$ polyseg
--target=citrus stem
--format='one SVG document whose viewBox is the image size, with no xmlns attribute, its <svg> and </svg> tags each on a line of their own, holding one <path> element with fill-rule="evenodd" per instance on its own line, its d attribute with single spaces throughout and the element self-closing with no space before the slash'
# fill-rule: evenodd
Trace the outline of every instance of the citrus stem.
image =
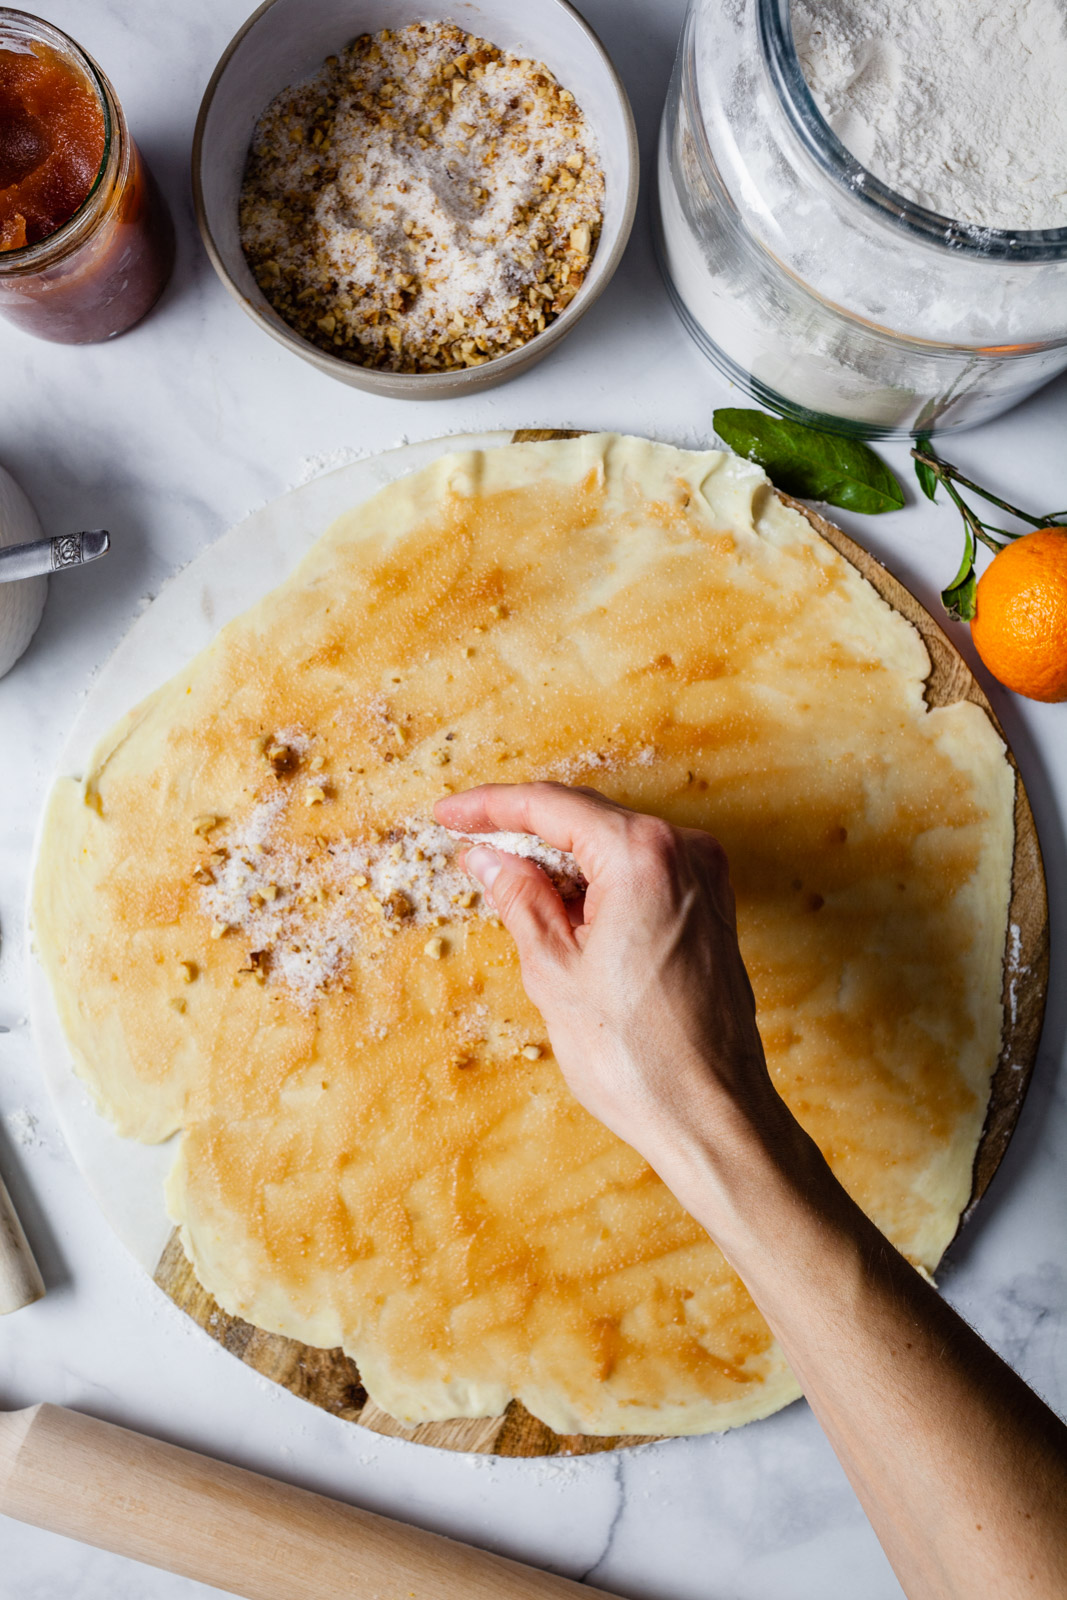
<svg viewBox="0 0 1067 1600">
<path fill-rule="evenodd" d="M 942 479 L 946 490 L 957 507 L 973 537 L 979 541 L 995 554 L 1003 548 L 1002 544 L 987 531 L 984 525 L 958 492 L 952 482 L 947 479 Z M 1015 538 L 1014 534 L 1008 538 Z"/>
<path fill-rule="evenodd" d="M 1035 518 L 990 492 L 966 477 L 950 464 L 942 461 L 935 456 L 926 454 L 923 450 L 912 448 L 911 456 L 929 468 L 952 494 L 952 480 L 1034 528 L 1042 528 L 1051 525 L 1057 513 L 1041 518 Z M 954 501 L 963 508 L 958 496 L 953 495 Z M 1007 534 L 1009 538 L 1019 537 L 1014 534 Z"/>
</svg>

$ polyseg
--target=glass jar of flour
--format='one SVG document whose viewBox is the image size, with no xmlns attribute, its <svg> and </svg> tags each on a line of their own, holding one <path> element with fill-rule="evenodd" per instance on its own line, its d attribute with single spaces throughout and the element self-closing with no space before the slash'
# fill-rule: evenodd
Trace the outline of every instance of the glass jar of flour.
<svg viewBox="0 0 1067 1600">
<path fill-rule="evenodd" d="M 663 119 L 659 159 L 659 245 L 667 283 L 681 316 L 699 345 L 723 373 L 768 408 L 835 431 L 887 437 L 973 426 L 1006 410 L 1067 366 L 1067 230 L 1012 232 L 950 221 L 892 192 L 853 159 L 826 124 L 804 79 L 793 43 L 789 0 L 691 0 Z"/>
</svg>

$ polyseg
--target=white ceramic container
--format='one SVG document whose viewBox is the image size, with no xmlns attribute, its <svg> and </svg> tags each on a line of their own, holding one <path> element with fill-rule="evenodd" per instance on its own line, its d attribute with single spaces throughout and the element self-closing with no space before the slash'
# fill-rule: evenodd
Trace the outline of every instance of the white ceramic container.
<svg viewBox="0 0 1067 1600">
<path fill-rule="evenodd" d="M 48 580 L 44 575 L 0 584 L 0 676 L 7 673 L 27 648 L 39 624 L 47 595 Z M 44 538 L 43 531 L 34 509 L 27 497 L 7 472 L 0 468 L 0 548 Z"/>
<path fill-rule="evenodd" d="M 239 190 L 256 119 L 282 89 L 318 71 L 325 59 L 360 34 L 432 19 L 434 12 L 409 0 L 268 0 L 248 20 L 225 51 L 205 91 L 194 135 L 192 166 L 194 201 L 202 237 L 216 271 L 246 312 L 283 345 L 328 374 L 351 385 L 392 398 L 419 399 L 451 398 L 492 387 L 530 368 L 562 340 L 609 283 L 625 248 L 635 214 L 639 172 L 636 133 L 628 97 L 608 56 L 595 34 L 566 0 L 461 0 L 441 6 L 438 15 L 510 52 L 543 61 L 576 98 L 597 137 L 605 173 L 605 212 L 600 240 L 584 285 L 566 310 L 527 345 L 478 367 L 446 373 L 400 374 L 363 367 L 324 352 L 297 335 L 271 307 L 255 281 L 241 250 L 238 223 Z"/>
</svg>

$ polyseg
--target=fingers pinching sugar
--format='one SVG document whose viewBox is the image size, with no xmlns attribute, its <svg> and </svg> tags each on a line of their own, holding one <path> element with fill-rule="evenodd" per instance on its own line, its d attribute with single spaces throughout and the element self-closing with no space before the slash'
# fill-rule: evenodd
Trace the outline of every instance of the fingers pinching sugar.
<svg viewBox="0 0 1067 1600">
<path fill-rule="evenodd" d="M 496 850 L 484 845 L 476 845 L 461 858 L 463 867 L 476 878 L 488 896 L 492 895 L 493 886 L 502 866 L 500 854 Z"/>
<path fill-rule="evenodd" d="M 574 943 L 571 921 L 560 894 L 541 867 L 532 860 L 477 844 L 464 857 L 464 867 L 480 883 L 508 931 L 515 940 L 524 966 L 539 955 L 560 958 Z"/>
<path fill-rule="evenodd" d="M 508 831 L 534 834 L 555 848 L 572 853 L 588 880 L 605 868 L 612 843 L 622 840 L 631 813 L 593 790 L 546 782 L 514 785 L 486 785 L 439 800 L 434 807 L 436 819 L 454 831 L 473 834 Z"/>
</svg>

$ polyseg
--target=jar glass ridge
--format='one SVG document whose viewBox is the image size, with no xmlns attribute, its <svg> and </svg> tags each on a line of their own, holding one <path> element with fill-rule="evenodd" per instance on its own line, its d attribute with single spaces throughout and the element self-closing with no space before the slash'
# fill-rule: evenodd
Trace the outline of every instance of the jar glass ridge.
<svg viewBox="0 0 1067 1600">
<path fill-rule="evenodd" d="M 691 0 L 664 113 L 659 156 L 659 247 L 668 287 L 682 318 L 702 349 L 729 378 L 770 409 L 837 431 L 889 437 L 969 427 L 1000 413 L 1067 367 L 1067 229 L 1015 233 L 953 221 L 918 206 L 882 184 L 845 150 L 818 112 L 793 46 L 789 0 Z"/>
</svg>

